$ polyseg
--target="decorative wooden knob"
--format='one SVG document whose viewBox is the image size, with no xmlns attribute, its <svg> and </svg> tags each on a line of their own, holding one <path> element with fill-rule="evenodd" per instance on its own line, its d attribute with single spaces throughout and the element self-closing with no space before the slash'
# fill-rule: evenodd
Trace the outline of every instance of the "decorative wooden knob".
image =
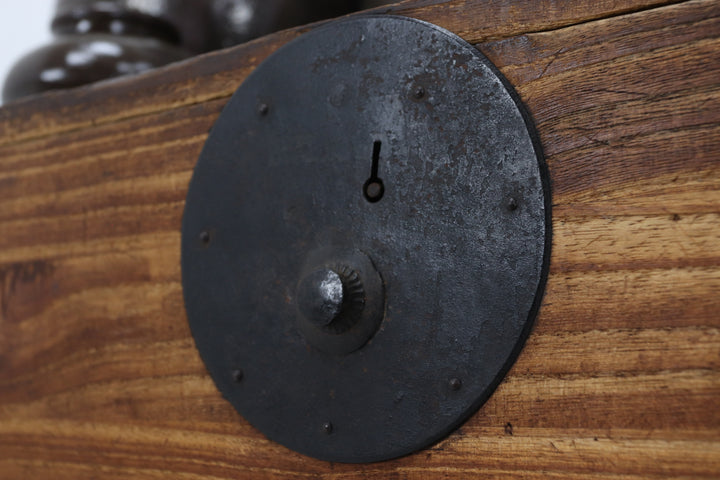
<svg viewBox="0 0 720 480">
<path fill-rule="evenodd" d="M 91 0 L 59 0 L 52 24 L 53 42 L 34 51 L 19 60 L 8 75 L 3 90 L 3 100 L 8 101 L 24 96 L 49 90 L 73 87 L 116 76 L 140 72 L 191 56 L 192 52 L 180 47 L 180 35 L 177 29 L 170 21 L 170 12 L 178 3 L 134 2 L 127 0 L 95 1 Z"/>
<path fill-rule="evenodd" d="M 218 49 L 238 44 L 263 35 L 294 26 L 343 15 L 363 8 L 362 2 L 358 0 L 214 0 L 212 4 L 213 12 L 213 23 Z"/>
<path fill-rule="evenodd" d="M 390 2 L 385 0 L 195 0 L 138 1 L 134 0 L 58 0 L 51 26 L 54 38 L 52 43 L 37 49 L 19 60 L 8 75 L 2 93 L 5 102 L 25 96 L 50 90 L 74 87 L 117 76 L 141 72 L 206 51 L 238 44 L 281 29 L 342 15 L 361 9 Z"/>
</svg>

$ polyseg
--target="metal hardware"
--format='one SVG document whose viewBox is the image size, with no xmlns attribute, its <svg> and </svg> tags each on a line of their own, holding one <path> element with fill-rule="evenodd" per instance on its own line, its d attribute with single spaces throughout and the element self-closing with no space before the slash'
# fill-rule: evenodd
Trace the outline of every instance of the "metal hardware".
<svg viewBox="0 0 720 480">
<path fill-rule="evenodd" d="M 182 250 L 183 287 L 189 321 L 199 351 L 219 390 L 247 420 L 271 439 L 306 455 L 337 462 L 373 462 L 408 454 L 443 438 L 478 410 L 495 389 L 520 352 L 538 310 L 547 273 L 550 243 L 550 202 L 547 174 L 531 122 L 513 91 L 492 64 L 473 47 L 444 29 L 416 20 L 386 16 L 364 16 L 314 29 L 277 51 L 255 70 L 233 96 L 212 130 L 193 174 L 184 214 Z"/>
</svg>

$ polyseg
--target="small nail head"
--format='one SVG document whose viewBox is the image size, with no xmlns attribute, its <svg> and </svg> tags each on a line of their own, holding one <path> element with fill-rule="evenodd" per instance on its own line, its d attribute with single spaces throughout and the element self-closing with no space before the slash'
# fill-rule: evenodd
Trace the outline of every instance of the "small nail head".
<svg viewBox="0 0 720 480">
<path fill-rule="evenodd" d="M 242 369 L 237 369 L 233 371 L 232 375 L 235 382 L 239 383 L 243 380 L 244 376 L 244 373 Z"/>
<path fill-rule="evenodd" d="M 322 427 L 324 432 L 327 434 L 331 434 L 333 431 L 333 424 L 330 422 L 325 422 Z"/>
<path fill-rule="evenodd" d="M 454 391 L 459 391 L 462 386 L 462 382 L 460 379 L 456 378 L 452 378 L 451 380 L 450 378 L 449 384 L 450 388 Z"/>
<path fill-rule="evenodd" d="M 518 206 L 519 206 L 517 200 L 514 198 L 510 198 L 508 202 L 508 208 L 510 211 L 514 211 L 517 210 Z"/>
<path fill-rule="evenodd" d="M 413 95 L 416 99 L 420 100 L 420 99 L 424 98 L 426 93 L 424 87 L 420 86 L 416 86 L 413 90 Z"/>
<path fill-rule="evenodd" d="M 258 113 L 262 116 L 266 116 L 269 111 L 269 106 L 265 103 L 260 103 L 257 108 Z"/>
<path fill-rule="evenodd" d="M 199 236 L 200 241 L 204 244 L 208 244 L 210 241 L 210 233 L 207 231 L 202 231 Z"/>
</svg>

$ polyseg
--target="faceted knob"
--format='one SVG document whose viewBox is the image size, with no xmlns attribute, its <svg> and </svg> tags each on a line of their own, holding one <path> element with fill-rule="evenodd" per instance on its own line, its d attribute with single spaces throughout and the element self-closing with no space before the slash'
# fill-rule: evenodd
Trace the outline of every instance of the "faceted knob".
<svg viewBox="0 0 720 480">
<path fill-rule="evenodd" d="M 346 355 L 364 346 L 377 330 L 384 316 L 384 291 L 382 279 L 368 256 L 358 250 L 333 247 L 324 247 L 310 253 L 304 266 L 300 271 L 300 279 L 296 287 L 294 300 L 296 313 L 296 325 L 308 344 L 323 352 L 339 355 Z"/>
<path fill-rule="evenodd" d="M 319 327 L 327 326 L 337 318 L 342 309 L 344 297 L 342 280 L 339 274 L 330 269 L 321 269 L 311 273 L 301 281 L 298 290 L 298 307 L 304 316 Z"/>
<path fill-rule="evenodd" d="M 302 316 L 318 328 L 335 333 L 341 333 L 354 325 L 360 317 L 364 303 L 364 294 L 361 281 L 357 273 L 348 267 L 341 266 L 333 269 L 324 267 L 313 271 L 302 279 L 297 289 L 297 307 Z"/>
</svg>

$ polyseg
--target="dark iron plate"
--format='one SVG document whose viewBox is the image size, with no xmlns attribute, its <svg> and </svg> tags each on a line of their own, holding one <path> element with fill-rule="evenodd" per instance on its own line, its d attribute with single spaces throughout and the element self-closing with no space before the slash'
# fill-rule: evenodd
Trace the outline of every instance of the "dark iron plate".
<svg viewBox="0 0 720 480">
<path fill-rule="evenodd" d="M 486 401 L 515 360 L 531 328 L 542 294 L 549 256 L 549 189 L 547 175 L 533 127 L 514 93 L 490 62 L 473 47 L 444 29 L 402 17 L 368 16 L 330 24 L 311 31 L 280 49 L 255 70 L 233 96 L 211 132 L 195 170 L 187 198 L 182 231 L 183 286 L 189 322 L 201 356 L 220 391 L 248 421 L 269 438 L 306 455 L 338 462 L 372 462 L 400 456 L 428 446 L 453 431 Z M 365 322 L 359 340 L 325 349 L 322 338 L 308 340 L 298 316 L 297 291 L 310 262 L 339 263 L 334 252 L 374 267 L 382 285 L 366 301 L 381 315 Z"/>
</svg>

